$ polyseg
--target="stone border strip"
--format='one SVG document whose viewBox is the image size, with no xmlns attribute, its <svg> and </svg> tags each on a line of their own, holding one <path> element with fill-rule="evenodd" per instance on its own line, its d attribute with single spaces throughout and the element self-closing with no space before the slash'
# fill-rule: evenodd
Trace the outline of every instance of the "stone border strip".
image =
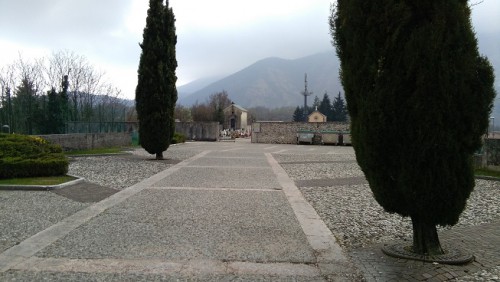
<svg viewBox="0 0 500 282">
<path fill-rule="evenodd" d="M 26 271 L 73 272 L 96 273 L 131 273 L 154 274 L 201 275 L 205 274 L 214 275 L 234 274 L 239 275 L 243 275 L 247 274 L 254 275 L 298 276 L 313 277 L 317 277 L 321 275 L 319 270 L 314 265 L 285 263 L 262 263 L 242 262 L 236 261 L 230 262 L 226 262 L 218 260 L 209 260 L 205 259 L 180 261 L 167 261 L 159 259 L 78 259 L 54 258 L 45 258 L 31 257 L 23 263 L 15 266 L 11 269 Z"/>
<path fill-rule="evenodd" d="M 12 247 L 0 254 L 0 273 L 8 270 L 19 264 L 24 262 L 33 256 L 38 252 L 68 234 L 81 225 L 89 221 L 96 216 L 108 209 L 124 201 L 128 198 L 138 193 L 164 178 L 172 174 L 181 168 L 186 166 L 190 163 L 208 154 L 211 151 L 204 151 L 167 169 L 119 192 L 72 215 L 23 241 L 19 244 Z"/>
<path fill-rule="evenodd" d="M 234 188 L 212 187 L 150 187 L 149 190 L 190 190 L 211 191 L 242 191 L 263 192 L 279 192 L 282 190 L 278 189 L 264 189 L 256 187 L 257 188 Z"/>
<path fill-rule="evenodd" d="M 56 185 L 0 185 L 0 190 L 14 190 L 33 191 L 44 191 L 58 189 L 77 184 L 85 181 L 85 179 L 84 178 L 72 175 L 68 175 L 68 176 L 75 177 L 77 179 Z"/>
<path fill-rule="evenodd" d="M 297 218 L 310 245 L 316 253 L 318 267 L 323 275 L 345 276 L 342 274 L 349 274 L 354 273 L 353 267 L 340 247 L 332 233 L 311 205 L 309 204 L 295 184 L 293 180 L 289 178 L 286 172 L 272 156 L 271 153 L 265 153 L 266 157 L 274 172 Z"/>
</svg>

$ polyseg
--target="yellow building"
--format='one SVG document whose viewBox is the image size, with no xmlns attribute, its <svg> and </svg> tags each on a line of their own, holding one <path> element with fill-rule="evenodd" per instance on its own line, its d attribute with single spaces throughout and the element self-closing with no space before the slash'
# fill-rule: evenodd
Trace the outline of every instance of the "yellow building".
<svg viewBox="0 0 500 282">
<path fill-rule="evenodd" d="M 327 116 L 323 114 L 316 109 L 316 110 L 311 113 L 308 117 L 308 122 L 327 122 Z"/>
</svg>

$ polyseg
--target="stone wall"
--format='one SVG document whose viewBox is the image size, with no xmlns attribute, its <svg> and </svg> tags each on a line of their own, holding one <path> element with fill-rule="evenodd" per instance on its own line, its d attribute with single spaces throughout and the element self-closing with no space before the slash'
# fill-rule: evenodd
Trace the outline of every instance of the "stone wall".
<svg viewBox="0 0 500 282">
<path fill-rule="evenodd" d="M 99 148 L 110 147 L 114 147 L 131 146 L 131 134 L 122 132 L 123 133 L 92 133 L 70 134 L 63 134 L 41 135 L 37 135 L 53 143 L 58 144 L 66 151 L 75 150 L 81 150 Z"/>
<path fill-rule="evenodd" d="M 218 141 L 219 139 L 220 127 L 218 122 L 175 122 L 175 131 L 184 135 L 185 135 L 187 140 L 204 141 Z"/>
<path fill-rule="evenodd" d="M 321 133 L 319 132 L 332 131 L 349 131 L 349 123 L 343 122 L 310 123 L 304 122 L 256 122 L 252 124 L 252 143 L 284 144 L 296 144 L 297 140 L 297 133 L 300 131 L 307 131 Z"/>
</svg>

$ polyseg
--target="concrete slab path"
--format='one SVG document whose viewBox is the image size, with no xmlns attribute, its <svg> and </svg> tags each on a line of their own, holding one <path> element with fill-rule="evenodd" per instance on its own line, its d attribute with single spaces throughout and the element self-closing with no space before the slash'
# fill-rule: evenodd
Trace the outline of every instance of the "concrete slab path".
<svg viewBox="0 0 500 282">
<path fill-rule="evenodd" d="M 32 280 L 88 281 L 187 280 L 217 281 L 224 280 L 277 280 L 308 281 L 343 280 L 353 271 L 350 264 L 330 231 L 309 203 L 305 200 L 293 181 L 287 175 L 271 154 L 280 150 L 280 146 L 262 145 L 249 146 L 238 142 L 225 143 L 203 143 L 203 148 L 197 147 L 200 153 L 132 186 L 113 194 L 104 200 L 88 206 L 2 252 L 0 256 L 0 277 L 19 281 Z"/>
</svg>

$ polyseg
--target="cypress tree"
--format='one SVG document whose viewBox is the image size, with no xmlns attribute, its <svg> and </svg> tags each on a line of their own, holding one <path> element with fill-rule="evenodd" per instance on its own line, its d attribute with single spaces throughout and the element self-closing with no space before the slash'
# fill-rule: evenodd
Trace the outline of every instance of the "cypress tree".
<svg viewBox="0 0 500 282">
<path fill-rule="evenodd" d="M 162 0 L 150 0 L 146 24 L 143 34 L 143 41 L 140 45 L 142 51 L 138 71 L 138 84 L 136 90 L 136 106 L 139 123 L 139 137 L 141 146 L 148 152 L 156 155 L 156 159 L 163 159 L 163 151 L 168 149 L 175 130 L 174 111 L 177 98 L 177 92 L 175 84 L 177 79 L 175 72 L 177 65 L 175 47 L 177 40 L 175 30 L 175 18 L 167 0 L 165 6 Z"/>
<path fill-rule="evenodd" d="M 341 78 L 351 119 L 351 133 L 357 160 L 362 169 L 379 204 L 387 211 L 411 218 L 413 225 L 413 242 L 412 251 L 417 254 L 438 255 L 443 253 L 436 230 L 436 225 L 447 226 L 456 224 L 474 185 L 472 155 L 481 145 L 481 137 L 486 131 L 495 92 L 493 88 L 494 79 L 493 70 L 487 59 L 479 54 L 470 18 L 470 10 L 466 0 L 422 0 L 418 1 L 402 0 L 339 0 L 330 17 L 330 28 L 341 64 Z"/>
<path fill-rule="evenodd" d="M 320 104 L 318 108 L 318 111 L 327 116 L 327 121 L 334 121 L 333 118 L 333 111 L 330 99 L 327 93 L 328 92 L 325 92 Z"/>
<path fill-rule="evenodd" d="M 55 88 L 52 88 L 48 93 L 47 118 L 46 133 L 53 134 L 59 134 L 64 133 L 64 119 L 63 112 L 61 104 L 61 99 L 57 94 Z"/>
<path fill-rule="evenodd" d="M 295 122 L 300 122 L 304 120 L 303 115 L 303 109 L 300 107 L 298 105 L 294 111 L 292 119 Z"/>
</svg>

